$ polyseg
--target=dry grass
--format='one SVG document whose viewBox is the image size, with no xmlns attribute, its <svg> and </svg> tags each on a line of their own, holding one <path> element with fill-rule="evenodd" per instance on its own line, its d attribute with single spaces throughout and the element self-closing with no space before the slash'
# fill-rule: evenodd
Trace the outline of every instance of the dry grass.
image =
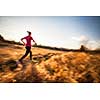
<svg viewBox="0 0 100 100">
<path fill-rule="evenodd" d="M 16 65 L 16 61 L 23 55 L 25 50 L 23 46 L 11 45 L 6 44 L 2 44 L 2 45 L 0 48 L 0 82 L 68 82 L 72 83 L 83 82 L 87 83 L 88 82 L 100 82 L 100 54 L 98 53 L 94 53 L 76 52 L 64 52 L 52 50 L 45 49 L 39 48 L 32 48 L 33 56 L 33 61 L 29 61 L 29 57 L 25 58 L 23 66 L 22 64 L 18 64 L 17 68 Z"/>
</svg>

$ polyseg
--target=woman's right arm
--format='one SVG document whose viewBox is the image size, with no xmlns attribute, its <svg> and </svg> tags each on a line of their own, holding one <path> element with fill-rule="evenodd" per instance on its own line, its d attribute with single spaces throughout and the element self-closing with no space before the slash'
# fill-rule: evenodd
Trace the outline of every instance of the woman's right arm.
<svg viewBox="0 0 100 100">
<path fill-rule="evenodd" d="M 21 38 L 21 42 L 22 41 L 24 46 L 25 46 L 25 42 L 22 40 L 25 38 Z"/>
</svg>

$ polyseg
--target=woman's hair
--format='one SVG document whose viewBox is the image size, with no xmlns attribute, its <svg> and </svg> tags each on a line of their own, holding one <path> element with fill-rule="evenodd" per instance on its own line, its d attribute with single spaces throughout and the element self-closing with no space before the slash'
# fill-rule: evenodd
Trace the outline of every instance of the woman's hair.
<svg viewBox="0 0 100 100">
<path fill-rule="evenodd" d="M 31 34 L 31 32 L 29 31 L 27 31 L 30 36 Z"/>
</svg>

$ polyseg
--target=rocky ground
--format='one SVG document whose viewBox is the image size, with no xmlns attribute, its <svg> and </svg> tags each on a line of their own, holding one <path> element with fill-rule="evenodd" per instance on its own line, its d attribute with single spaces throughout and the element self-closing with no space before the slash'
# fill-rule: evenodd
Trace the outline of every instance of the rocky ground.
<svg viewBox="0 0 100 100">
<path fill-rule="evenodd" d="M 38 82 L 47 83 L 47 82 L 52 83 L 50 82 L 59 83 L 64 83 L 62 82 L 69 83 L 99 83 L 100 81 L 100 53 L 96 53 L 87 52 L 89 53 L 83 52 L 71 52 L 73 51 L 67 52 L 59 51 L 46 49 L 38 48 L 36 47 L 32 48 L 33 56 L 33 61 L 30 61 L 28 57 L 23 60 L 23 64 L 21 64 L 19 63 L 17 67 L 16 65 L 16 61 L 24 54 L 25 50 L 23 46 L 19 46 L 17 45 L 0 42 L 0 82 L 2 83 L 6 83 L 10 82 L 17 83 L 36 82 L 34 83 Z"/>
</svg>

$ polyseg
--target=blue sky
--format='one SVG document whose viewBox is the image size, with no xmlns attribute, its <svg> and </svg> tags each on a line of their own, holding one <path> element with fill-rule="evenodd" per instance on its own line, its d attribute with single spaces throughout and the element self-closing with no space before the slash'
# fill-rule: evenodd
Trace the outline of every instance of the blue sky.
<svg viewBox="0 0 100 100">
<path fill-rule="evenodd" d="M 35 17 L 29 16 L 23 17 L 25 16 L 19 17 L 20 16 L 6 17 L 1 16 L 0 19 L 0 34 L 4 36 L 5 38 L 6 39 L 18 41 L 20 41 L 20 37 L 21 38 L 27 35 L 27 30 L 31 31 L 32 33 L 33 38 L 36 40 L 37 44 L 41 44 L 44 45 L 60 47 L 71 48 L 78 48 L 80 47 L 80 43 L 84 41 L 88 41 L 88 46 L 90 46 L 90 48 L 96 47 L 98 44 L 99 39 L 100 41 L 100 17 L 89 16 L 85 17 L 86 16 L 81 17 L 77 16 L 62 16 L 39 17 Z"/>
</svg>

